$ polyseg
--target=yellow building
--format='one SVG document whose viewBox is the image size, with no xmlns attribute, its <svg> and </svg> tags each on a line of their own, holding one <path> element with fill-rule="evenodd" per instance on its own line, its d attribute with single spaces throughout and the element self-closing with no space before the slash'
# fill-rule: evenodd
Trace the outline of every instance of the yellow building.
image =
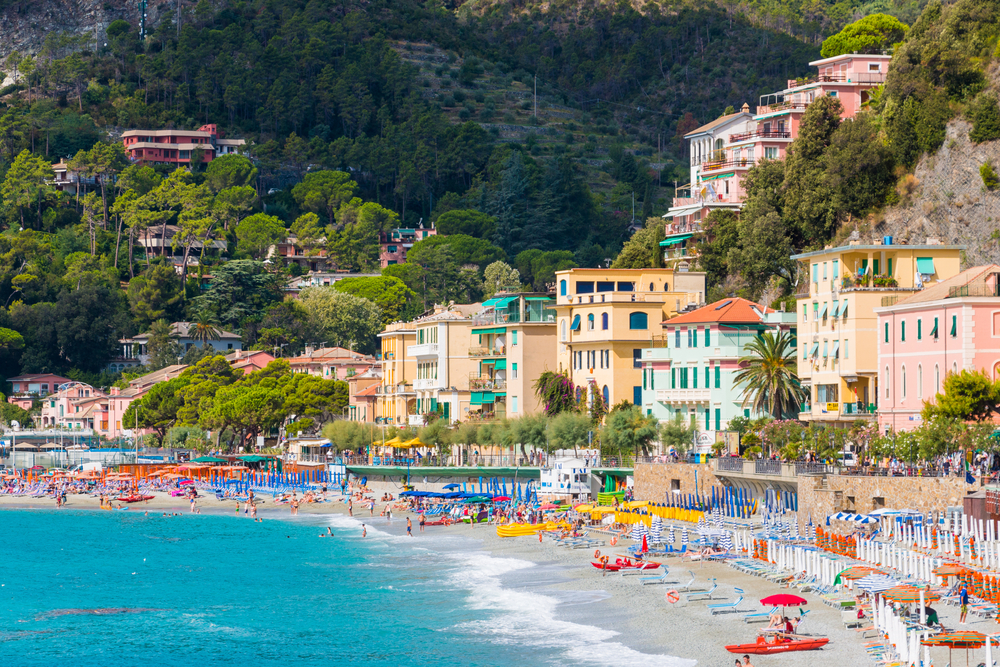
<svg viewBox="0 0 1000 667">
<path fill-rule="evenodd" d="M 407 347 L 406 358 L 416 365 L 416 374 L 413 384 L 416 395 L 415 409 L 408 415 L 408 423 L 412 426 L 424 425 L 424 415 L 437 412 L 442 418 L 452 422 L 466 419 L 470 413 L 471 397 L 468 379 L 478 369 L 479 363 L 470 353 L 474 346 L 472 333 L 473 321 L 472 315 L 481 309 L 481 304 L 437 306 L 432 314 L 414 321 L 410 325 L 415 328 L 415 342 Z"/>
<path fill-rule="evenodd" d="M 810 397 L 800 414 L 802 420 L 848 425 L 859 419 L 874 419 L 878 400 L 878 341 L 876 308 L 888 306 L 920 290 L 922 286 L 949 278 L 959 273 L 963 246 L 933 245 L 903 245 L 879 243 L 865 245 L 853 240 L 849 245 L 791 256 L 800 263 L 797 298 L 798 338 L 798 374 Z"/>
<path fill-rule="evenodd" d="M 409 323 L 397 322 L 389 325 L 379 335 L 381 342 L 381 358 L 382 376 L 376 402 L 377 415 L 376 422 L 388 424 L 406 424 L 408 414 L 416 410 L 416 395 L 413 385 L 417 368 L 415 359 L 406 357 L 407 348 L 415 343 L 416 337 L 415 327 Z"/>
<path fill-rule="evenodd" d="M 557 294 L 556 305 L 558 324 L 557 360 L 558 370 L 569 373 L 581 397 L 588 386 L 594 385 L 609 407 L 625 399 L 637 405 L 642 405 L 642 349 L 650 347 L 653 334 L 661 331 L 661 323 L 690 306 L 696 307 L 705 301 L 705 273 L 671 269 L 593 269 L 577 268 L 556 273 Z"/>
</svg>

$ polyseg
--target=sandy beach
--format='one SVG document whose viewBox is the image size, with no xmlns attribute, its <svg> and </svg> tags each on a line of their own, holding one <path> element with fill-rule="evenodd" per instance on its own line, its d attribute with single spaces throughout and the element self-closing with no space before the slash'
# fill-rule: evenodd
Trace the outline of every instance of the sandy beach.
<svg viewBox="0 0 1000 667">
<path fill-rule="evenodd" d="M 438 536 L 461 536 L 480 542 L 482 551 L 496 557 L 517 559 L 537 564 L 503 576 L 502 585 L 537 592 L 563 601 L 555 611 L 558 619 L 619 632 L 615 640 L 630 648 L 647 653 L 671 655 L 703 665 L 734 665 L 735 656 L 724 650 L 727 644 L 753 643 L 762 624 L 745 624 L 741 612 L 711 616 L 704 602 L 694 601 L 669 604 L 664 596 L 673 585 L 642 585 L 638 576 L 603 575 L 589 565 L 594 551 L 581 549 L 571 550 L 534 537 L 499 538 L 493 526 L 428 527 L 420 534 L 414 515 L 395 511 L 391 522 L 378 515 L 385 503 L 376 503 L 375 517 L 355 504 L 355 519 L 392 535 L 405 535 L 406 516 L 414 517 L 414 539 L 433 540 Z M 802 626 L 802 633 L 830 637 L 830 643 L 821 650 L 755 657 L 752 661 L 755 666 L 778 664 L 793 667 L 865 664 L 868 660 L 860 631 L 844 628 L 839 611 L 821 603 L 817 597 L 805 592 L 809 612 Z M 692 571 L 697 578 L 696 586 L 707 587 L 713 578 L 719 585 L 713 603 L 735 600 L 735 587 L 745 590 L 741 611 L 763 611 L 758 599 L 788 590 L 760 578 L 743 575 L 721 562 L 680 562 L 677 558 L 664 560 L 672 580 L 687 583 Z M 130 506 L 130 512 L 165 512 L 190 513 L 189 502 L 157 492 L 155 499 Z M 958 609 L 938 603 L 935 607 L 947 627 L 993 632 L 996 622 L 975 620 L 967 626 L 958 626 Z M 55 509 L 54 500 L 0 496 L 0 509 Z M 236 502 L 202 497 L 197 505 L 203 514 L 236 514 Z M 347 514 L 346 505 L 339 501 L 300 506 L 299 515 Z M 265 495 L 257 514 L 265 520 L 295 520 L 287 506 L 274 506 Z M 71 495 L 64 511 L 100 509 L 96 497 Z M 604 553 L 624 552 L 628 539 L 617 547 L 601 547 Z M 944 665 L 947 649 L 934 649 L 932 655 Z M 980 662 L 980 650 L 973 664 Z"/>
</svg>

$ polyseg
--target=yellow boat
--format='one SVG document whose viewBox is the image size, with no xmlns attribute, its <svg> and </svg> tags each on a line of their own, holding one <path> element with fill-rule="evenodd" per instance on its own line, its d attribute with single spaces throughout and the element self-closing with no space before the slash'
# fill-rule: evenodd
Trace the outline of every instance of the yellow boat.
<svg viewBox="0 0 1000 667">
<path fill-rule="evenodd" d="M 513 537 L 534 535 L 542 531 L 550 531 L 567 529 L 571 526 L 564 522 L 548 522 L 539 524 L 509 524 L 497 526 L 497 535 L 501 537 Z"/>
</svg>

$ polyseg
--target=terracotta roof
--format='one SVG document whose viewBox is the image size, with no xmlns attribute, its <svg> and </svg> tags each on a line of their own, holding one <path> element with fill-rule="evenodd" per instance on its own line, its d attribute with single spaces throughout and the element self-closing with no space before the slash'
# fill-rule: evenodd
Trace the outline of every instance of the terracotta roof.
<svg viewBox="0 0 1000 667">
<path fill-rule="evenodd" d="M 985 285 L 986 278 L 991 274 L 1000 272 L 1000 266 L 993 264 L 969 268 L 950 278 L 943 281 L 930 284 L 920 291 L 905 299 L 899 300 L 896 305 L 911 304 L 934 301 L 948 298 L 951 287 L 959 287 L 969 285 Z"/>
<path fill-rule="evenodd" d="M 355 397 L 361 397 L 374 396 L 378 393 L 378 389 L 382 386 L 378 383 L 375 383 L 370 386 L 364 389 L 359 391 L 354 394 Z"/>
<path fill-rule="evenodd" d="M 720 300 L 693 311 L 679 315 L 663 322 L 664 325 L 713 323 L 762 323 L 764 313 L 773 312 L 771 308 L 763 308 L 754 302 L 738 297 L 733 297 Z"/>
</svg>

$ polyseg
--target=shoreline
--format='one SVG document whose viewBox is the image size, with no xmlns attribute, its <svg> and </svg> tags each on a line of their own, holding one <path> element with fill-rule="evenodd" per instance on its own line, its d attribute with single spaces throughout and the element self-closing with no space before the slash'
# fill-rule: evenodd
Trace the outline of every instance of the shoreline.
<svg viewBox="0 0 1000 667">
<path fill-rule="evenodd" d="M 745 591 L 741 612 L 711 616 L 704 602 L 685 602 L 684 593 L 674 606 L 665 601 L 665 593 L 679 585 L 642 585 L 638 576 L 604 575 L 590 566 L 593 552 L 589 549 L 572 550 L 532 537 L 500 538 L 492 525 L 428 526 L 421 535 L 417 522 L 413 520 L 414 544 L 435 534 L 469 538 L 470 553 L 477 551 L 497 559 L 515 559 L 531 565 L 503 568 L 495 576 L 504 594 L 538 594 L 553 600 L 551 605 L 539 599 L 540 606 L 549 606 L 555 621 L 580 626 L 572 631 L 599 631 L 609 655 L 599 657 L 614 660 L 614 651 L 628 654 L 628 663 L 690 667 L 695 664 L 732 664 L 737 656 L 726 651 L 724 645 L 753 643 L 760 625 L 743 623 L 743 613 L 763 611 L 758 599 L 787 589 L 760 578 L 747 576 L 720 562 L 679 563 L 677 559 L 663 559 L 672 580 L 689 581 L 691 571 L 696 577 L 695 586 L 707 587 L 713 578 L 718 585 L 714 603 L 734 600 L 736 586 Z M 806 592 L 808 614 L 802 632 L 830 637 L 830 643 L 821 650 L 783 654 L 779 662 L 790 667 L 814 667 L 818 665 L 864 664 L 868 660 L 860 633 L 843 627 L 839 611 L 820 603 L 817 597 Z M 400 510 L 389 523 L 384 517 L 359 511 L 351 518 L 339 498 L 333 501 L 300 506 L 298 517 L 320 518 L 327 515 L 349 518 L 395 538 L 406 539 L 405 518 L 414 514 Z M 129 512 L 190 514 L 190 503 L 160 493 L 151 501 L 130 506 Z M 54 499 L 0 496 L 0 510 L 56 510 Z M 202 497 L 198 506 L 203 515 L 235 515 L 235 501 L 218 501 L 213 497 Z M 264 520 L 296 520 L 286 505 L 274 506 L 266 495 L 257 515 Z M 65 510 L 100 511 L 98 498 L 70 495 Z M 769 664 L 775 658 L 761 655 L 755 664 Z M 601 547 L 603 553 L 625 552 L 623 548 Z M 938 611 L 951 622 L 950 607 Z M 593 660 L 599 656 L 584 655 L 580 658 Z"/>
</svg>

